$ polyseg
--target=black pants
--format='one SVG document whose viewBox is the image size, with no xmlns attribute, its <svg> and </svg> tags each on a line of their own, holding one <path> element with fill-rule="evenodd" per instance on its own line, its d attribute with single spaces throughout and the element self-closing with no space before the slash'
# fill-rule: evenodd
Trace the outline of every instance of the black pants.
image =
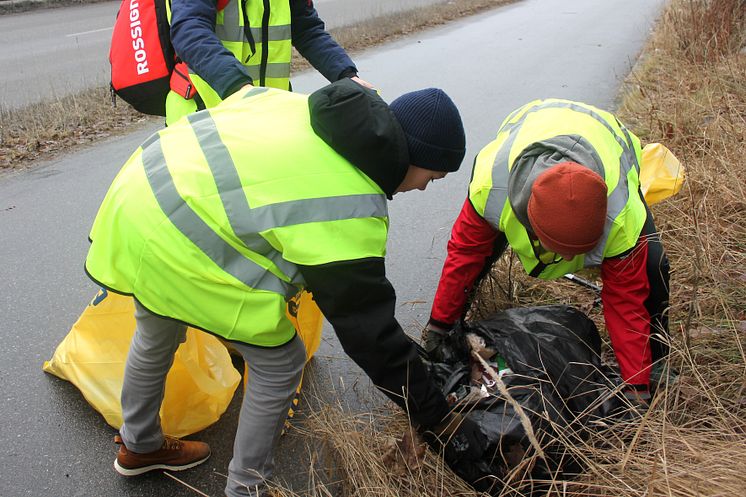
<svg viewBox="0 0 746 497">
<path fill-rule="evenodd" d="M 669 262 L 661 242 L 659 233 L 657 232 L 651 212 L 643 198 L 647 213 L 647 217 L 640 236 L 646 236 L 648 252 L 646 270 L 650 288 L 650 292 L 644 303 L 650 317 L 650 340 L 653 363 L 668 356 L 670 338 L 668 318 L 669 298 Z"/>
</svg>

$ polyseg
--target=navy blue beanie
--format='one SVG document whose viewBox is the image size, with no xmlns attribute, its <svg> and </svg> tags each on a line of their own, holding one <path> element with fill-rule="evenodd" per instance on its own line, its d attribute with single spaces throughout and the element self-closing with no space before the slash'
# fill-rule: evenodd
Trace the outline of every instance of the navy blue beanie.
<svg viewBox="0 0 746 497">
<path fill-rule="evenodd" d="M 389 106 L 402 128 L 406 136 L 411 165 L 434 171 L 453 172 L 458 169 L 465 155 L 465 135 L 460 115 L 454 103 L 444 91 L 434 88 L 426 89 L 406 93 L 395 99 Z"/>
</svg>

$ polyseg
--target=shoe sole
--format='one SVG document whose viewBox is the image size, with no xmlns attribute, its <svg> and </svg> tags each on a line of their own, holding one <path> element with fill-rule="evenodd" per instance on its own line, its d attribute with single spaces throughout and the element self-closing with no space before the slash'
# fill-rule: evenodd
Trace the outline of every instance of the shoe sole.
<svg viewBox="0 0 746 497">
<path fill-rule="evenodd" d="M 185 465 L 178 465 L 178 466 L 163 464 L 157 464 L 130 469 L 124 467 L 119 464 L 117 458 L 114 462 L 114 468 L 121 476 L 137 476 L 151 471 L 160 469 L 174 471 L 180 471 L 192 468 L 205 462 L 210 457 L 209 453 L 205 458 Z"/>
</svg>

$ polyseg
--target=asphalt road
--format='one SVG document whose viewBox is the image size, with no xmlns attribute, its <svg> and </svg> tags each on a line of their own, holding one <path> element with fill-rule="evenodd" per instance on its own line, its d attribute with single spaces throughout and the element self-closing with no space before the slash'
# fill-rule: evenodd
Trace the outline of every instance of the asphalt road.
<svg viewBox="0 0 746 497">
<path fill-rule="evenodd" d="M 111 441 L 113 432 L 70 385 L 40 372 L 43 365 L 97 289 L 82 273 L 89 226 L 110 182 L 125 159 L 154 128 L 150 125 L 127 136 L 104 141 L 93 147 L 0 178 L 0 336 L 4 342 L 0 350 L 0 469 L 0 496 L 158 496 L 197 495 L 159 473 L 133 479 L 120 478 L 111 469 L 115 448 Z M 468 153 L 461 171 L 433 184 L 426 192 L 399 194 L 390 204 L 391 229 L 386 268 L 400 298 L 397 314 L 404 328 L 414 336 L 426 320 L 445 251 L 450 226 L 466 194 L 471 162 L 478 150 L 492 139 L 501 120 L 516 107 L 532 99 L 554 96 L 580 100 L 611 109 L 621 80 L 633 65 L 663 0 L 526 0 L 379 47 L 355 58 L 366 79 L 377 84 L 388 101 L 406 91 L 429 86 L 443 87 L 460 107 L 467 131 Z M 344 360 L 334 336 L 327 329 L 322 349 L 308 370 L 327 397 L 352 405 L 367 400 L 368 390 L 357 385 L 361 372 Z M 210 443 L 214 452 L 208 463 L 178 476 L 211 497 L 221 495 L 238 411 L 238 394 L 223 419 L 196 437 Z M 278 475 L 304 495 L 308 456 L 304 438 L 294 433 L 280 441 Z M 308 72 L 293 79 L 296 91 L 309 92 L 325 83 L 320 76 Z"/>
<path fill-rule="evenodd" d="M 0 16 L 0 100 L 0 108 L 12 109 L 43 100 L 62 99 L 80 90 L 108 84 L 110 72 L 108 53 L 114 21 L 120 2 L 113 1 L 63 8 L 46 9 Z M 328 29 L 348 25 L 383 15 L 439 2 L 445 0 L 380 0 L 373 2 L 362 0 L 316 0 L 315 5 Z"/>
<path fill-rule="evenodd" d="M 109 81 L 108 48 L 111 37 L 111 29 L 120 2 L 107 2 L 64 8 L 46 9 L 0 16 L 0 106 L 15 108 L 44 99 L 62 98 L 85 88 L 102 85 Z"/>
</svg>

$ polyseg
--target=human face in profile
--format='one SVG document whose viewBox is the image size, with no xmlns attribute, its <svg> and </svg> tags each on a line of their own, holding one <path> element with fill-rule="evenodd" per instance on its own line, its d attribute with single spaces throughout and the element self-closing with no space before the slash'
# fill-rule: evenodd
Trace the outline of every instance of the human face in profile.
<svg viewBox="0 0 746 497">
<path fill-rule="evenodd" d="M 429 183 L 435 180 L 444 178 L 448 172 L 434 171 L 416 166 L 410 164 L 404 179 L 394 193 L 399 193 L 414 190 L 419 190 L 424 191 Z"/>
</svg>

